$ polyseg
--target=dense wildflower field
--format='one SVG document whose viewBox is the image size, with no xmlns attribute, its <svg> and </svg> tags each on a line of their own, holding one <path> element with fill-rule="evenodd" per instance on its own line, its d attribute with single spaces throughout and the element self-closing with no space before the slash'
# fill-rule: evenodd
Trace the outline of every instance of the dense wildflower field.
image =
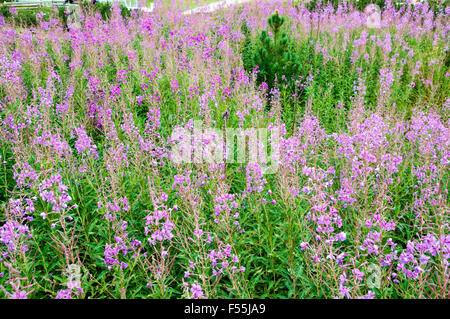
<svg viewBox="0 0 450 319">
<path fill-rule="evenodd" d="M 388 1 L 382 8 L 380 27 L 368 27 L 368 15 L 348 2 L 310 6 L 298 1 L 254 1 L 214 12 L 185 15 L 177 4 L 161 6 L 156 0 L 154 13 L 134 12 L 124 18 L 115 4 L 108 20 L 89 10 L 82 11 L 80 27 L 68 30 L 57 15 L 38 15 L 38 27 L 22 27 L 0 15 L 0 298 L 448 298 L 450 246 L 448 188 L 450 147 L 449 120 L 450 95 L 449 8 L 433 9 L 426 2 L 396 6 Z M 285 75 L 290 70 L 268 59 L 278 55 L 294 64 L 295 74 Z M 271 29 L 278 20 L 267 20 L 274 14 L 283 19 L 281 39 Z M 282 48 L 264 53 L 271 43 L 283 43 Z M 280 71 L 269 81 L 269 71 L 276 66 Z M 252 65 L 250 50 L 262 63 Z M 220 148 L 227 140 L 234 149 Z M 255 130 L 264 134 L 251 136 Z"/>
</svg>

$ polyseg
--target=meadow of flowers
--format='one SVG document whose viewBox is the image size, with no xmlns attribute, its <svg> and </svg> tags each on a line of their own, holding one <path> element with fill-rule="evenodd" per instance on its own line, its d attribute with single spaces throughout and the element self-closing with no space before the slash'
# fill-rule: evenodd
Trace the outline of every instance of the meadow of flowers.
<svg viewBox="0 0 450 319">
<path fill-rule="evenodd" d="M 448 191 L 450 146 L 449 121 L 450 96 L 449 7 L 433 10 L 427 2 L 397 6 L 388 1 L 382 9 L 380 28 L 367 28 L 367 16 L 350 3 L 308 6 L 298 1 L 255 1 L 211 13 L 187 15 L 176 4 L 156 2 L 154 13 L 134 12 L 124 18 L 115 4 L 109 19 L 105 20 L 97 13 L 86 9 L 81 16 L 81 28 L 68 31 L 57 15 L 37 16 L 39 27 L 24 27 L 0 16 L 0 298 L 449 298 L 450 245 Z M 279 146 L 268 151 L 279 154 L 275 172 L 265 173 L 261 162 L 234 163 L 209 161 L 178 162 L 172 161 L 173 131 L 192 132 L 194 121 L 200 121 L 204 127 L 245 129 L 256 128 L 280 131 Z M 285 19 L 284 29 L 294 43 L 293 50 L 300 66 L 295 78 L 277 77 L 274 88 L 257 81 L 258 65 L 249 72 L 243 67 L 242 50 L 247 39 L 257 39 L 263 30 L 268 30 L 267 20 L 276 9 Z M 213 144 L 214 136 L 202 134 L 199 144 Z"/>
</svg>

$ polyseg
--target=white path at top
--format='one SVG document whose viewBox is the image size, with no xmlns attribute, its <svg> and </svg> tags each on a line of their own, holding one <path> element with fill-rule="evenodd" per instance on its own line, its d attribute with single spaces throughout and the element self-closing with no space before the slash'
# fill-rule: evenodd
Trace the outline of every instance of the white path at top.
<svg viewBox="0 0 450 319">
<path fill-rule="evenodd" d="M 186 16 L 187 15 L 198 13 L 208 13 L 213 12 L 226 7 L 243 3 L 253 1 L 251 0 L 222 0 L 198 7 L 193 9 L 187 10 L 183 12 Z M 154 4 L 152 3 L 147 7 L 141 7 L 140 9 L 145 12 L 153 12 L 154 8 Z"/>
<path fill-rule="evenodd" d="M 192 9 L 184 11 L 184 14 L 189 15 L 189 14 L 202 13 L 208 13 L 213 12 L 217 10 L 222 9 L 226 7 L 235 5 L 251 1 L 253 0 L 222 0 L 224 1 L 219 1 L 215 2 L 202 6 Z"/>
<path fill-rule="evenodd" d="M 152 12 L 154 9 L 154 4 L 152 3 L 151 2 L 149 7 L 141 7 L 140 10 L 146 12 Z"/>
</svg>

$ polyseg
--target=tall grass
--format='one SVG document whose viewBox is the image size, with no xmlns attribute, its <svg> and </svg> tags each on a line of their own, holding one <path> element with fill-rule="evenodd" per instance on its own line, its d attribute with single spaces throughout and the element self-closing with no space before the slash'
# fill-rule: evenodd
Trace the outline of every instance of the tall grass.
<svg viewBox="0 0 450 319">
<path fill-rule="evenodd" d="M 211 14 L 185 16 L 175 2 L 169 10 L 157 5 L 154 14 L 132 12 L 129 18 L 123 18 L 117 5 L 112 8 L 110 17 L 104 20 L 98 12 L 84 11 L 80 28 L 66 32 L 62 22 L 54 16 L 46 21 L 38 17 L 39 27 L 17 30 L 14 22 L 6 22 L 0 16 L 0 251 L 0 292 L 3 298 L 336 298 L 448 298 L 450 247 L 448 197 L 449 133 L 448 129 L 449 85 L 448 11 L 435 14 L 426 3 L 404 7 L 384 6 L 380 29 L 367 29 L 365 15 L 348 4 L 322 6 L 312 11 L 289 0 L 247 4 Z M 172 159 L 173 131 L 191 131 L 195 120 L 207 127 L 257 128 L 282 129 L 280 156 L 277 173 L 264 175 L 260 163 L 206 163 L 176 164 Z M 276 9 L 285 19 L 285 26 L 301 64 L 293 92 L 281 78 L 270 93 L 265 84 L 256 85 L 257 73 L 244 71 L 241 53 L 246 40 L 241 27 L 245 23 L 252 39 L 268 28 L 267 19 Z M 215 138 L 205 133 L 201 143 L 210 143 Z"/>
</svg>

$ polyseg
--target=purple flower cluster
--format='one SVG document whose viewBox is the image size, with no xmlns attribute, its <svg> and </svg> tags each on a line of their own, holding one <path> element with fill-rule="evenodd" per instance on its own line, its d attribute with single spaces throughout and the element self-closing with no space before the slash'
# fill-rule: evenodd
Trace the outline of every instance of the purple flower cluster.
<svg viewBox="0 0 450 319">
<path fill-rule="evenodd" d="M 86 152 L 86 154 L 91 155 L 94 159 L 98 159 L 99 158 L 96 145 L 94 144 L 92 139 L 87 135 L 86 131 L 82 128 L 76 128 L 72 131 L 77 135 L 77 140 L 75 144 L 75 147 L 79 154 L 82 154 Z"/>
<path fill-rule="evenodd" d="M 234 254 L 232 254 L 232 246 L 228 244 L 224 245 L 225 244 L 220 244 L 217 250 L 214 249 L 209 252 L 208 257 L 211 264 L 212 270 L 212 276 L 214 277 L 224 273 L 224 272 L 229 271 L 233 272 L 238 271 L 245 271 L 245 267 L 238 267 L 239 263 L 239 258 Z"/>
<path fill-rule="evenodd" d="M 262 169 L 259 163 L 249 163 L 246 168 L 247 187 L 246 190 L 249 193 L 254 193 L 252 192 L 260 193 L 264 190 L 264 186 L 267 182 L 263 175 Z"/>
<path fill-rule="evenodd" d="M 68 208 L 68 204 L 72 199 L 68 192 L 68 187 L 62 183 L 62 176 L 59 174 L 53 174 L 48 178 L 43 180 L 38 186 L 39 194 L 42 200 L 52 205 L 52 211 L 57 213 L 65 210 Z M 43 212 L 41 215 L 45 220 L 47 214 Z"/>
<path fill-rule="evenodd" d="M 146 222 L 145 224 L 146 226 L 144 231 L 146 236 L 150 236 L 148 238 L 150 245 L 154 245 L 158 242 L 169 241 L 175 236 L 172 232 L 174 228 L 174 225 L 171 220 L 171 212 L 173 209 L 168 209 L 164 203 L 167 201 L 167 194 L 163 193 L 154 202 L 155 206 L 155 210 L 144 218 Z"/>
</svg>

